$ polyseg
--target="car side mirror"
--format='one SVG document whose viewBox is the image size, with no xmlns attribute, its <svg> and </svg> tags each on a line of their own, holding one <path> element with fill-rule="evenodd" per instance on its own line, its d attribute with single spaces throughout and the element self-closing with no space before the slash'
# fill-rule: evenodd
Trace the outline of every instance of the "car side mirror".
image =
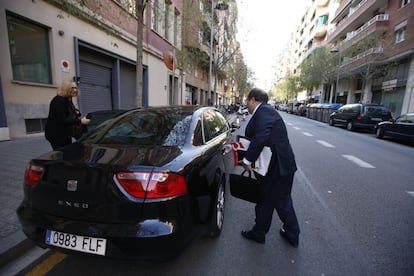
<svg viewBox="0 0 414 276">
<path fill-rule="evenodd" d="M 232 121 L 230 125 L 232 129 L 232 131 L 236 131 L 235 130 L 240 128 L 240 124 L 239 119 L 235 119 L 237 120 Z"/>
</svg>

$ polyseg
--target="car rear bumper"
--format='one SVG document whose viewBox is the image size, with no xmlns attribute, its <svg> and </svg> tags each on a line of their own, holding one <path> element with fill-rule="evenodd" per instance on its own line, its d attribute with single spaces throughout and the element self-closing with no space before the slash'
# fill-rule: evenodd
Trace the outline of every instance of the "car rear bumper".
<svg viewBox="0 0 414 276">
<path fill-rule="evenodd" d="M 52 230 L 75 235 L 106 239 L 107 242 L 106 247 L 105 257 L 119 259 L 148 260 L 167 260 L 178 256 L 187 245 L 194 239 L 203 234 L 201 227 L 192 223 L 190 219 L 171 220 L 149 219 L 138 221 L 135 223 L 114 223 L 110 224 L 80 221 L 57 217 L 38 212 L 30 208 L 24 206 L 20 206 L 17 211 L 18 217 L 22 225 L 23 232 L 33 241 L 39 246 L 43 248 L 51 248 L 71 254 L 91 255 L 90 254 L 57 247 L 46 244 L 46 234 L 47 230 Z"/>
</svg>

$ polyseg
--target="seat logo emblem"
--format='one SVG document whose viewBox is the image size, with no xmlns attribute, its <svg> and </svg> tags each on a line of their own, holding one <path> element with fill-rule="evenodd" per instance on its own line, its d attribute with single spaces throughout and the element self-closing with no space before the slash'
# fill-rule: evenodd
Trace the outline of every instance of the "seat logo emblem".
<svg viewBox="0 0 414 276">
<path fill-rule="evenodd" d="M 77 191 L 78 181 L 76 180 L 68 180 L 67 183 L 67 191 Z"/>
</svg>

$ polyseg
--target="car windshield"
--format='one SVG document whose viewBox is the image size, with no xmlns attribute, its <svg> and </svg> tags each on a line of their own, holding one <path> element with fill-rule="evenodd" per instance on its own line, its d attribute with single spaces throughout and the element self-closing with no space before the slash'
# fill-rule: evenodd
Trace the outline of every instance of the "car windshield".
<svg viewBox="0 0 414 276">
<path fill-rule="evenodd" d="M 146 145 L 161 146 L 182 146 L 185 142 L 191 122 L 191 113 L 182 111 L 166 112 L 154 110 L 142 110 L 130 113 L 115 120 L 101 128 L 95 129 L 81 141 L 85 143 L 104 144 Z"/>
</svg>

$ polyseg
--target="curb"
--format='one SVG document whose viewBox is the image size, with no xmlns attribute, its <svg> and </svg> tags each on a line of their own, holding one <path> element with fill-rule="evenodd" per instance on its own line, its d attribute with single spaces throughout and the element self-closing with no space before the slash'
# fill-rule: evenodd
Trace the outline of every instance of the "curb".
<svg viewBox="0 0 414 276">
<path fill-rule="evenodd" d="M 1 241 L 3 242 L 0 248 L 0 267 L 4 266 L 11 261 L 15 259 L 20 255 L 32 248 L 35 247 L 35 244 L 27 238 L 25 234 L 20 230 L 12 234 L 6 238 Z"/>
</svg>

